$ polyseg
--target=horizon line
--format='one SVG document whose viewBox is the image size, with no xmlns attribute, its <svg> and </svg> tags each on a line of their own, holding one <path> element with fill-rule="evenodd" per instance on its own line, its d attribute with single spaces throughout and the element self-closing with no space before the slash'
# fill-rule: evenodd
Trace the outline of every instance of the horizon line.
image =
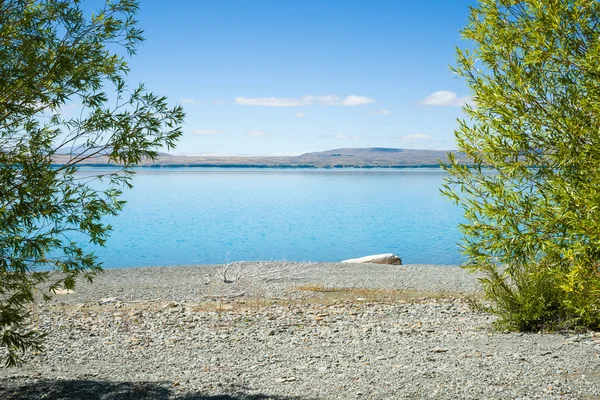
<svg viewBox="0 0 600 400">
<path fill-rule="evenodd" d="M 291 153 L 283 153 L 257 154 L 223 153 L 213 152 L 191 153 L 188 154 L 175 152 L 176 153 L 168 152 L 159 152 L 159 155 L 166 155 L 174 157 L 298 157 L 307 154 L 321 153 L 339 150 L 355 150 L 378 149 L 410 151 L 423 151 L 446 152 L 453 152 L 460 151 L 457 149 L 442 149 L 410 148 L 382 147 L 380 146 L 373 146 L 369 147 L 343 147 L 331 149 L 315 151 L 311 151 L 289 154 Z"/>
</svg>

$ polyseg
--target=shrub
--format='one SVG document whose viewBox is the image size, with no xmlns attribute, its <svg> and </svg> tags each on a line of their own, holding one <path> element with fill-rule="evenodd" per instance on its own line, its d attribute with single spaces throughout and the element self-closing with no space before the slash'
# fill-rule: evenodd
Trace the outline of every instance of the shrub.
<svg viewBox="0 0 600 400">
<path fill-rule="evenodd" d="M 125 203 L 120 198 L 123 189 L 131 186 L 132 166 L 146 158 L 155 158 L 160 147 L 172 147 L 181 134 L 181 124 L 184 114 L 180 106 L 169 108 L 165 98 L 153 95 L 140 86 L 131 91 L 126 88 L 125 79 L 129 69 L 124 54 L 133 54 L 143 39 L 134 17 L 138 9 L 137 0 L 107 1 L 101 9 L 87 17 L 79 0 L 5 0 L 0 2 L 0 343 L 7 351 L 7 365 L 16 365 L 24 351 L 41 348 L 43 333 L 28 326 L 28 305 L 35 301 L 36 293 L 47 299 L 58 289 L 73 289 L 77 277 L 91 279 L 102 267 L 92 252 L 85 251 L 78 243 L 83 240 L 99 245 L 104 244 L 111 228 L 101 220 L 106 215 L 116 215 Z M 95 156 L 103 156 L 107 162 L 122 165 L 104 173 L 91 172 L 77 174 L 77 165 Z M 73 106 L 79 108 L 73 117 L 63 111 Z"/>
<path fill-rule="evenodd" d="M 464 209 L 466 222 L 461 225 L 464 252 L 467 257 L 466 268 L 483 275 L 482 281 L 493 312 L 500 317 L 498 323 L 505 328 L 523 330 L 600 327 L 600 68 L 600 3 L 593 0 L 481 0 L 471 11 L 468 24 L 461 33 L 473 46 L 457 51 L 457 65 L 453 70 L 466 81 L 473 95 L 472 104 L 465 106 L 466 118 L 455 133 L 458 146 L 475 164 L 471 167 L 462 165 L 450 154 L 449 175 L 441 191 Z"/>
</svg>

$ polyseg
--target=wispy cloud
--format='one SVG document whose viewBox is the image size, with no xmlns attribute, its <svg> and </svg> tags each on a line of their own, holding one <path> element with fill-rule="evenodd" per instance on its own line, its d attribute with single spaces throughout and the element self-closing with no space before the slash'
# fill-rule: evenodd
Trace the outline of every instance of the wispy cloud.
<svg viewBox="0 0 600 400">
<path fill-rule="evenodd" d="M 247 134 L 254 137 L 262 137 L 271 136 L 272 134 L 272 133 L 261 130 L 250 130 L 246 132 L 248 133 Z"/>
<path fill-rule="evenodd" d="M 432 106 L 456 106 L 460 107 L 472 101 L 470 96 L 459 97 L 455 92 L 442 90 L 433 93 L 420 102 L 421 105 Z"/>
<path fill-rule="evenodd" d="M 197 102 L 197 101 L 191 98 L 184 98 L 186 99 L 182 99 L 181 102 L 183 104 L 196 104 Z"/>
<path fill-rule="evenodd" d="M 386 109 L 380 109 L 382 110 L 369 111 L 368 113 L 372 115 L 388 115 L 390 114 L 390 110 Z"/>
<path fill-rule="evenodd" d="M 321 96 L 307 95 L 299 98 L 289 98 L 267 97 L 258 98 L 238 97 L 234 100 L 236 104 L 254 106 L 281 107 L 290 107 L 307 106 L 315 104 L 330 106 L 358 106 L 372 103 L 377 100 L 365 96 L 349 95 L 345 97 L 341 97 L 336 95 L 327 95 Z"/>
<path fill-rule="evenodd" d="M 196 135 L 212 135 L 221 134 L 222 132 L 217 130 L 211 129 L 198 129 L 200 130 L 195 130 L 193 133 Z"/>
<path fill-rule="evenodd" d="M 301 112 L 297 112 L 299 113 L 295 113 L 294 116 L 294 117 L 301 118 L 305 116 L 305 113 Z"/>
<path fill-rule="evenodd" d="M 375 102 L 375 100 L 371 98 L 365 96 L 361 96 L 352 95 L 348 96 L 342 101 L 341 105 L 346 106 L 356 106 L 368 104 Z"/>
<path fill-rule="evenodd" d="M 335 135 L 335 139 L 342 140 L 358 140 L 362 138 L 359 136 L 349 136 L 340 134 L 336 134 L 338 135 Z"/>
</svg>

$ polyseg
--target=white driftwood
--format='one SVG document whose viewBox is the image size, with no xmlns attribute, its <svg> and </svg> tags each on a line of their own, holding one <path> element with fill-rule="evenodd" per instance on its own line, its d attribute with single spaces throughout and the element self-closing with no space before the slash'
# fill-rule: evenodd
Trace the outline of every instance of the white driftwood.
<svg viewBox="0 0 600 400">
<path fill-rule="evenodd" d="M 359 258 L 345 260 L 340 262 L 345 263 L 368 263 L 381 264 L 398 265 L 402 265 L 402 260 L 397 256 L 391 253 L 381 254 L 367 256 Z"/>
</svg>

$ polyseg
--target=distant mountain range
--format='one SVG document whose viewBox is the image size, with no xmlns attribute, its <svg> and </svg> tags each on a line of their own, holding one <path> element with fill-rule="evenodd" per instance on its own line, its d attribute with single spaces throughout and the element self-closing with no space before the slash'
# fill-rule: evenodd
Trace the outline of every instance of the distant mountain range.
<svg viewBox="0 0 600 400">
<path fill-rule="evenodd" d="M 333 168 L 356 167 L 370 168 L 377 167 L 395 168 L 410 167 L 437 167 L 442 162 L 446 162 L 448 151 L 430 150 L 420 150 L 371 147 L 373 148 L 343 148 L 320 152 L 307 153 L 297 156 L 262 156 L 248 157 L 226 156 L 177 156 L 161 153 L 155 161 L 142 162 L 139 166 L 152 167 L 252 167 L 266 168 L 277 167 L 300 168 Z M 106 156 L 97 156 L 84 161 L 81 165 L 110 165 Z M 58 164 L 62 164 L 68 161 L 68 155 L 61 154 L 55 156 L 53 161 Z M 465 163 L 469 162 L 463 153 L 452 151 L 458 159 Z"/>
</svg>

